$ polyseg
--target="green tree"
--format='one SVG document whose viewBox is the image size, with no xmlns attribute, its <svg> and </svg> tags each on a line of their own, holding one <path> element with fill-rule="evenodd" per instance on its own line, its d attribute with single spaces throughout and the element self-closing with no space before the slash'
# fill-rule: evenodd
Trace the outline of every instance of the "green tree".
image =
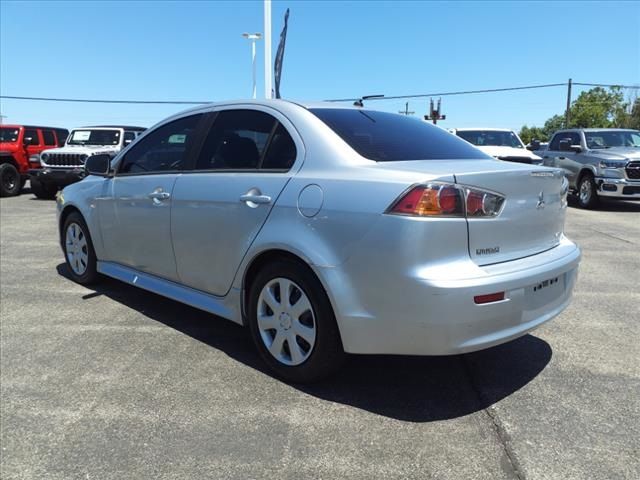
<svg viewBox="0 0 640 480">
<path fill-rule="evenodd" d="M 570 110 L 570 128 L 609 128 L 617 126 L 624 122 L 626 114 L 625 110 L 626 106 L 622 92 L 619 88 L 612 88 L 608 91 L 601 87 L 596 87 L 584 92 L 582 92 L 572 104 Z"/>
<path fill-rule="evenodd" d="M 547 141 L 548 137 L 542 128 L 536 127 L 529 127 L 525 125 L 520 129 L 519 135 L 522 140 L 525 144 L 529 144 L 534 138 L 540 141 Z"/>
</svg>

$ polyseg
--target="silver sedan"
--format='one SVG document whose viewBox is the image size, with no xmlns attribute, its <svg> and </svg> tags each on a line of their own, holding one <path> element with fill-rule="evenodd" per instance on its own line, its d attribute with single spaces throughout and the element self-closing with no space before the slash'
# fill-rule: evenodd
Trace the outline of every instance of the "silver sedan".
<svg viewBox="0 0 640 480">
<path fill-rule="evenodd" d="M 568 305 L 577 274 L 581 250 L 563 234 L 568 184 L 557 169 L 497 161 L 450 133 L 417 119 L 379 111 L 328 104 L 301 104 L 280 100 L 216 103 L 178 114 L 149 129 L 114 159 L 97 154 L 86 161 L 87 178 L 66 188 L 57 199 L 61 245 L 73 279 L 87 285 L 105 275 L 207 311 L 248 327 L 261 357 L 280 376 L 290 381 L 311 381 L 329 374 L 341 365 L 346 353 L 444 355 L 476 351 L 517 338 L 556 316 Z"/>
</svg>

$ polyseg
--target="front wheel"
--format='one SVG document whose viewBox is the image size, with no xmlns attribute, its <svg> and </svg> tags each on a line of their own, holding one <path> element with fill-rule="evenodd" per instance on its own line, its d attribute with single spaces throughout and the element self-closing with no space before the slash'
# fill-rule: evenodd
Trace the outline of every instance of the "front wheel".
<svg viewBox="0 0 640 480">
<path fill-rule="evenodd" d="M 345 357 L 335 317 L 329 300 L 320 282 L 308 268 L 292 260 L 281 260 L 268 265 L 260 271 L 251 285 L 249 295 L 249 326 L 252 338 L 261 356 L 271 369 L 286 380 L 294 382 L 309 382 L 316 381 L 334 372 L 342 363 Z"/>
<path fill-rule="evenodd" d="M 39 199 L 54 199 L 58 189 L 54 187 L 56 186 L 51 186 L 44 183 L 37 178 L 31 177 L 30 181 L 30 185 L 32 193 Z"/>
<path fill-rule="evenodd" d="M 87 285 L 94 283 L 98 280 L 99 276 L 97 272 L 97 261 L 88 228 L 82 216 L 76 212 L 72 212 L 65 220 L 62 231 L 62 245 L 66 262 L 73 280 L 80 284 Z"/>
<path fill-rule="evenodd" d="M 15 166 L 10 163 L 0 164 L 0 197 L 9 197 L 18 195 L 21 188 L 21 178 L 19 173 Z"/>
<path fill-rule="evenodd" d="M 581 208 L 588 209 L 593 209 L 597 207 L 599 203 L 599 199 L 597 193 L 597 185 L 595 184 L 594 177 L 590 174 L 586 174 L 581 177 L 578 187 L 578 203 Z"/>
</svg>

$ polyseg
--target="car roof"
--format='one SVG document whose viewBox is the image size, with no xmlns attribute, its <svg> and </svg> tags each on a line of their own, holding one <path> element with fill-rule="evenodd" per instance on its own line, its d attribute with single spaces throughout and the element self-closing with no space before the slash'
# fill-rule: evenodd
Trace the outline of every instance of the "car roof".
<svg viewBox="0 0 640 480">
<path fill-rule="evenodd" d="M 635 131 L 639 131 L 631 128 L 571 128 L 569 129 L 562 129 L 557 131 L 556 133 L 570 132 L 581 131 L 587 132 L 610 131 L 614 132 Z"/>
<path fill-rule="evenodd" d="M 91 126 L 77 127 L 80 128 L 121 128 L 126 130 L 130 130 L 143 131 L 147 129 L 144 127 L 133 126 L 113 125 L 94 125 L 96 126 Z"/>
<path fill-rule="evenodd" d="M 40 129 L 62 130 L 67 130 L 66 128 L 58 127 L 45 126 L 31 125 L 6 124 L 1 124 L 0 127 L 5 128 L 19 128 Z"/>
<path fill-rule="evenodd" d="M 512 132 L 515 130 L 504 128 L 490 128 L 481 127 L 477 128 L 455 128 L 452 130 L 459 131 L 487 131 L 506 132 Z"/>
</svg>

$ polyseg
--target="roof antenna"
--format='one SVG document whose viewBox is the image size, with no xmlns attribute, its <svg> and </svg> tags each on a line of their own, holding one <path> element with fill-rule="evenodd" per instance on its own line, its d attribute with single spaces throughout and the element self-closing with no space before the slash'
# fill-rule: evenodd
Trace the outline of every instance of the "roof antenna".
<svg viewBox="0 0 640 480">
<path fill-rule="evenodd" d="M 374 99 L 379 99 L 384 98 L 384 95 L 367 95 L 369 96 L 364 96 L 354 102 L 353 105 L 359 107 L 363 107 L 364 105 L 363 101 L 365 100 Z"/>
</svg>

